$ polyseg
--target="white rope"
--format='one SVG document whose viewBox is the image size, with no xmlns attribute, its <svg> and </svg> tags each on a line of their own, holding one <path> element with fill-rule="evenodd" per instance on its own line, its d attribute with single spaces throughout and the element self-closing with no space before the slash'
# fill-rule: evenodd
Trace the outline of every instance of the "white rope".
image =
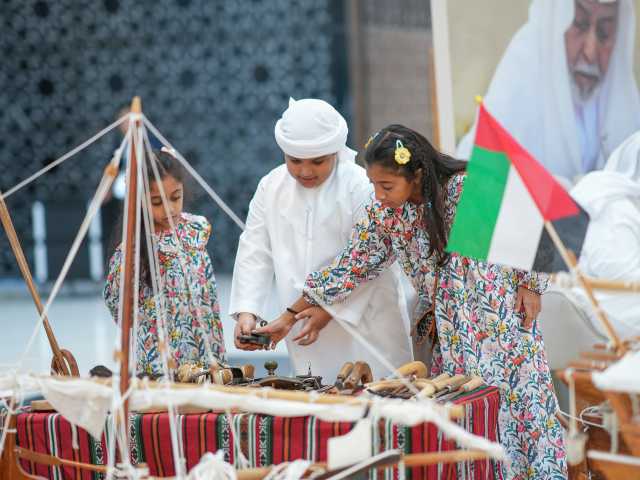
<svg viewBox="0 0 640 480">
<path fill-rule="evenodd" d="M 166 139 L 155 127 L 148 119 L 147 117 L 143 115 L 144 123 L 159 140 L 176 154 L 176 158 L 181 162 L 184 167 L 202 187 L 216 203 L 238 226 L 241 230 L 245 230 L 245 225 L 235 213 L 231 209 L 208 184 L 195 170 L 189 163 Z"/>
<path fill-rule="evenodd" d="M 9 404 L 5 403 L 7 410 L 6 416 L 5 416 L 3 424 L 2 434 L 0 438 L 0 455 L 2 455 L 4 451 L 4 447 L 9 428 L 9 424 L 11 420 L 12 416 L 14 416 L 16 412 L 14 399 L 12 398 Z"/>
<path fill-rule="evenodd" d="M 640 458 L 635 456 L 616 454 L 602 451 L 592 450 L 587 451 L 587 457 L 595 460 L 599 460 L 618 463 L 626 465 L 635 466 L 640 466 Z"/>
<path fill-rule="evenodd" d="M 117 440 L 117 424 L 116 420 L 121 411 L 122 411 L 118 402 L 119 396 L 119 376 L 113 376 L 114 381 L 112 383 L 113 387 L 112 408 L 113 415 L 107 418 L 108 420 L 105 433 L 108 453 L 107 454 L 107 475 L 106 480 L 112 480 L 114 475 L 115 467 L 116 448 Z"/>
<path fill-rule="evenodd" d="M 45 167 L 19 183 L 4 193 L 0 195 L 4 199 L 5 199 L 22 188 L 65 161 L 84 149 L 113 129 L 117 127 L 126 120 L 128 116 L 124 116 L 105 128 L 89 139 L 54 161 Z"/>
<path fill-rule="evenodd" d="M 224 460 L 224 450 L 219 450 L 214 454 L 208 451 L 202 456 L 198 464 L 192 468 L 187 477 L 187 480 L 236 480 L 237 477 L 235 468 Z"/>
<path fill-rule="evenodd" d="M 148 169 L 143 149 L 143 144 L 145 140 L 144 129 L 144 125 L 136 126 L 135 132 L 139 141 L 135 142 L 136 146 L 136 157 L 138 161 L 138 185 L 141 189 L 145 185 L 145 201 L 147 208 L 142 208 L 142 198 L 140 198 L 140 202 L 136 207 L 136 212 L 142 211 L 145 218 L 147 248 L 152 250 L 154 262 L 151 261 L 151 254 L 149 257 L 149 267 L 156 270 L 150 273 L 151 278 L 160 278 L 160 272 L 158 267 L 159 261 L 156 256 L 157 252 L 153 245 L 153 223 L 150 217 L 150 190 L 146 181 L 147 177 L 143 173 L 143 166 Z M 186 463 L 178 436 L 177 419 L 176 421 L 177 412 L 174 404 L 169 402 L 168 409 L 171 443 L 172 441 L 172 451 L 177 478 L 183 478 L 186 474 Z M 163 370 L 167 380 L 170 378 L 170 372 L 167 349 L 169 348 L 168 342 L 165 348 L 160 347 Z M 158 330 L 163 330 L 162 337 L 167 338 L 166 323 L 160 323 Z M 140 228 L 138 228 L 136 234 L 137 241 L 139 245 Z M 161 180 L 158 184 L 161 191 L 161 195 L 164 195 Z M 159 292 L 155 283 L 155 290 L 154 294 L 159 296 Z M 139 261 L 139 254 L 137 258 Z"/>
<path fill-rule="evenodd" d="M 87 212 L 61 270 L 38 320 L 28 341 L 25 349 L 20 358 L 19 365 L 20 370 L 24 362 L 25 355 L 29 352 L 39 332 L 44 319 L 47 315 L 50 307 L 57 295 L 75 258 L 93 219 L 110 190 L 114 178 L 105 173 L 101 180 L 95 195 L 90 204 Z"/>
<path fill-rule="evenodd" d="M 570 420 L 574 420 L 586 426 L 588 426 L 605 429 L 603 424 L 599 424 L 585 420 L 584 420 L 582 411 L 579 417 L 574 417 L 570 414 L 562 410 L 558 409 L 558 412 L 565 417 Z"/>
<path fill-rule="evenodd" d="M 236 458 L 239 465 L 239 468 L 244 469 L 249 467 L 250 463 L 242 451 L 240 440 L 240 435 L 236 432 L 234 423 L 234 419 L 231 414 L 230 409 L 226 408 L 225 411 L 226 419 L 230 429 L 233 444 L 237 453 Z M 241 417 L 237 416 L 236 415 L 236 419 L 240 422 Z M 240 429 L 240 425 L 238 425 L 238 429 Z"/>
<path fill-rule="evenodd" d="M 287 462 L 274 466 L 263 480 L 297 480 L 301 479 L 312 463 L 310 460 L 299 459 L 291 462 Z"/>
<path fill-rule="evenodd" d="M 146 130 L 142 125 L 145 146 L 147 147 L 147 154 L 149 159 L 155 182 L 160 192 L 163 208 L 170 224 L 173 240 L 178 247 L 181 242 L 177 235 L 175 224 L 171 215 L 166 192 L 156 164 L 156 160 L 153 154 Z M 189 310 L 197 322 L 196 328 L 199 332 L 203 341 L 210 365 L 214 365 L 220 361 L 214 354 L 208 341 L 210 335 L 210 330 L 206 328 L 201 319 L 197 308 Z M 177 258 L 184 277 L 188 295 L 191 300 L 194 297 L 190 278 L 191 267 L 185 263 L 182 256 L 178 254 Z M 145 172 L 144 179 L 147 188 L 150 192 L 148 181 L 148 176 Z M 150 209 L 150 197 L 148 201 Z"/>
<path fill-rule="evenodd" d="M 147 180 L 146 169 L 146 163 L 142 146 L 144 139 L 142 132 L 143 127 L 136 127 L 137 132 L 140 136 L 140 140 L 137 144 L 138 173 L 139 185 L 143 188 L 145 207 L 141 204 L 137 206 L 137 212 L 142 211 L 142 216 L 145 223 L 146 236 L 145 242 L 148 253 L 150 275 L 154 297 L 160 304 L 158 310 L 160 314 L 157 320 L 158 330 L 159 348 L 163 373 L 166 379 L 170 379 L 171 371 L 169 366 L 168 351 L 170 347 L 166 341 L 167 335 L 165 318 L 166 312 L 164 298 L 160 296 L 158 282 L 162 285 L 162 279 L 159 270 L 159 260 L 157 256 L 157 245 L 153 233 L 153 224 L 150 214 L 151 207 L 150 200 L 150 192 Z M 177 414 L 174 404 L 169 401 L 168 410 L 171 441 L 175 467 L 178 477 L 185 474 L 186 465 L 177 432 L 176 418 Z M 136 238 L 140 233 L 140 228 L 137 228 Z"/>
</svg>

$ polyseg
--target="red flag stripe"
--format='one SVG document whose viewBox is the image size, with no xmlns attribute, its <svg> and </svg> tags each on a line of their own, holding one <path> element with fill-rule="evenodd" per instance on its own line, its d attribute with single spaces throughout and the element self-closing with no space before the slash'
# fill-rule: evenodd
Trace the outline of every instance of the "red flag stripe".
<svg viewBox="0 0 640 480">
<path fill-rule="evenodd" d="M 515 140 L 485 108 L 482 103 L 479 108 L 479 115 L 477 126 L 475 144 L 481 147 L 493 151 L 504 152 L 508 157 L 520 175 L 525 185 L 545 220 L 552 221 L 579 214 L 579 209 L 575 202 L 554 177 Z"/>
</svg>

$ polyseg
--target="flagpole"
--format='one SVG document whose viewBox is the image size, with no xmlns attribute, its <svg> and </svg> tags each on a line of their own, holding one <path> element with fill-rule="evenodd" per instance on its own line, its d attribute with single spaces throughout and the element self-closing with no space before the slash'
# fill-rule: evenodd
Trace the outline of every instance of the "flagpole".
<svg viewBox="0 0 640 480">
<path fill-rule="evenodd" d="M 560 253 L 570 272 L 574 274 L 579 284 L 584 290 L 601 323 L 604 328 L 607 335 L 614 347 L 616 352 L 622 355 L 626 352 L 626 348 L 614 330 L 607 316 L 600 306 L 593 293 L 591 286 L 587 281 L 585 277 L 578 267 L 575 257 L 565 246 L 559 236 L 552 223 L 545 220 L 544 225 L 554 244 Z"/>
</svg>

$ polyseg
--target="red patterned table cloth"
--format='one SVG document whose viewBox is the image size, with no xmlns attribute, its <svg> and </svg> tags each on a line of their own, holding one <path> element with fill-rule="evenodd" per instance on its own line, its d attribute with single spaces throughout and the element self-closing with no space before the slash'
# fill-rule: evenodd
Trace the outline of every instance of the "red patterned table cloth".
<svg viewBox="0 0 640 480">
<path fill-rule="evenodd" d="M 329 438 L 349 432 L 354 424 L 325 422 L 312 417 L 295 417 L 291 418 L 254 414 L 241 414 L 208 413 L 200 414 L 178 415 L 177 419 L 184 455 L 189 469 L 196 465 L 205 452 L 224 451 L 226 460 L 238 467 L 245 458 L 250 467 L 266 466 L 303 458 L 319 462 L 327 461 L 327 442 Z M 38 452 L 86 463 L 107 464 L 106 432 L 99 441 L 80 428 L 74 428 L 61 414 L 41 412 L 17 415 L 17 445 Z M 163 414 L 132 414 L 130 418 L 130 448 L 132 464 L 146 463 L 153 476 L 170 476 L 175 474 L 168 415 Z M 374 449 L 375 453 L 396 447 L 406 453 L 440 452 L 456 449 L 455 443 L 449 440 L 431 423 L 408 427 L 381 420 L 373 426 Z M 456 398 L 454 402 L 464 406 L 466 415 L 457 422 L 466 430 L 496 442 L 498 438 L 497 418 L 499 405 L 499 393 L 495 387 L 485 387 Z M 501 478 L 493 461 L 482 460 L 454 465 L 439 465 L 407 469 L 405 478 L 439 478 L 490 479 Z M 50 479 L 88 480 L 101 479 L 103 475 L 68 467 L 49 467 L 21 460 L 21 466 L 25 471 Z M 389 468 L 377 476 L 381 478 L 399 478 L 398 468 Z"/>
</svg>

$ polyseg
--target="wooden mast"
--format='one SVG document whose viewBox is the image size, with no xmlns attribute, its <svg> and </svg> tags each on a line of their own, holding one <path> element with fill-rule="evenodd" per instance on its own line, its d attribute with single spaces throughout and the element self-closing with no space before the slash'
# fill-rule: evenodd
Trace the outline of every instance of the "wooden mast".
<svg viewBox="0 0 640 480">
<path fill-rule="evenodd" d="M 124 396 L 129 387 L 130 381 L 129 367 L 131 332 L 133 314 L 134 274 L 135 258 L 135 244 L 138 209 L 136 200 L 138 187 L 136 147 L 139 140 L 137 128 L 141 121 L 136 117 L 129 146 L 128 183 L 126 236 L 124 248 L 125 254 L 122 308 L 121 331 L 120 378 L 120 394 Z M 137 96 L 132 99 L 130 112 L 132 116 L 141 114 L 141 100 Z M 128 420 L 128 401 L 123 404 L 124 415 L 123 421 L 126 428 Z"/>
<path fill-rule="evenodd" d="M 37 291 L 31 272 L 20 243 L 7 206 L 2 195 L 0 195 L 0 218 L 8 238 L 10 245 L 28 289 L 34 301 L 37 310 L 39 314 L 43 319 L 43 325 L 53 353 L 53 358 L 51 364 L 51 370 L 56 374 L 68 376 L 79 376 L 79 371 L 77 363 L 70 351 L 60 348 L 46 315 L 43 316 L 44 308 L 40 297 Z"/>
</svg>

